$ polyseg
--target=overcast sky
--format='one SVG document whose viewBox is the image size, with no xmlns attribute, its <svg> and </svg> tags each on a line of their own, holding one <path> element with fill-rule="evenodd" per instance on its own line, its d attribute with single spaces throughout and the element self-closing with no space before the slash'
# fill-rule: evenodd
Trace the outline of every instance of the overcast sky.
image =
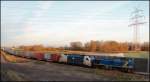
<svg viewBox="0 0 150 82">
<path fill-rule="evenodd" d="M 52 46 L 62 46 L 67 45 L 72 41 L 80 41 L 84 43 L 85 42 L 92 40 L 114 40 L 123 42 L 128 41 L 133 41 L 133 28 L 127 26 L 132 22 L 128 19 L 132 17 L 131 11 L 132 12 L 133 12 L 135 7 L 138 7 L 140 9 L 144 10 L 143 15 L 146 16 L 144 20 L 148 23 L 140 27 L 140 40 L 141 42 L 145 41 L 149 41 L 149 2 L 147 1 L 1 1 L 1 42 L 2 46 L 14 46 L 21 45 L 40 44 Z"/>
</svg>

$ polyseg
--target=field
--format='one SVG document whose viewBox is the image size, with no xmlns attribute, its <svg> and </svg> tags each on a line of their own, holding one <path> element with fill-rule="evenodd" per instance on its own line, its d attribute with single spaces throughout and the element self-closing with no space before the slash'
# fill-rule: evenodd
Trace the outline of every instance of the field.
<svg viewBox="0 0 150 82">
<path fill-rule="evenodd" d="M 14 57 L 7 54 L 9 57 L 5 57 L 6 55 L 5 53 L 2 53 L 1 58 L 2 56 L 2 55 L 6 58 L 6 62 L 5 63 L 1 62 L 2 65 L 1 74 L 2 81 L 9 81 L 7 80 L 16 81 L 101 81 L 122 81 L 147 81 L 149 80 L 148 76 L 135 74 L 121 72 L 116 70 L 107 70 L 96 68 L 90 68 L 77 66 L 62 64 L 57 63 L 53 63 L 41 61 L 31 60 L 22 62 L 18 62 L 21 60 L 25 60 L 24 59 L 20 59 L 17 62 L 16 59 Z M 11 56 L 15 62 L 11 61 L 7 61 L 7 58 L 11 59 Z"/>
<path fill-rule="evenodd" d="M 144 52 L 140 51 L 138 52 L 129 52 L 125 53 L 125 57 L 129 57 L 138 58 L 148 58 L 149 60 L 149 55 L 150 57 L 149 52 L 146 52 L 142 51 Z"/>
</svg>

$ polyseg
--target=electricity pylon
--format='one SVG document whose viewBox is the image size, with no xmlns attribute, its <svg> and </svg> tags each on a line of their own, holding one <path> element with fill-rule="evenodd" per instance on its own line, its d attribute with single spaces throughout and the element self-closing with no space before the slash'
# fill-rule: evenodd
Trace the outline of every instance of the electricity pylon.
<svg viewBox="0 0 150 82">
<path fill-rule="evenodd" d="M 140 50 L 140 40 L 139 37 L 140 39 L 139 32 L 140 32 L 139 29 L 140 25 L 142 25 L 146 23 L 146 22 L 141 21 L 142 18 L 144 18 L 144 15 L 141 15 L 141 14 L 143 10 L 141 10 L 137 8 L 134 8 L 136 9 L 132 12 L 133 18 L 132 16 L 131 21 L 134 21 L 128 26 L 131 27 L 129 26 L 133 27 L 133 34 L 134 32 L 133 37 L 133 44 L 132 49 L 135 50 Z"/>
</svg>

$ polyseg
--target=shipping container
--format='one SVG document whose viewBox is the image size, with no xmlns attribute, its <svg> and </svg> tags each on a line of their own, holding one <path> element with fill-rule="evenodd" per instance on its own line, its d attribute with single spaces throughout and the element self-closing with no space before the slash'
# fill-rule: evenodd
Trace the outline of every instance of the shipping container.
<svg viewBox="0 0 150 82">
<path fill-rule="evenodd" d="M 19 51 L 15 51 L 14 49 L 14 54 L 12 54 L 18 56 L 19 55 Z"/>
<path fill-rule="evenodd" d="M 14 55 L 15 53 L 16 52 L 10 49 L 8 51 L 9 54 Z"/>
<path fill-rule="evenodd" d="M 77 54 L 70 54 L 72 55 L 68 55 L 67 58 L 67 62 L 68 64 L 77 65 L 83 65 L 83 60 L 84 56 Z"/>
<path fill-rule="evenodd" d="M 24 52 L 21 54 L 21 57 L 26 57 L 25 53 L 26 55 L 26 51 L 22 51 Z"/>
<path fill-rule="evenodd" d="M 16 52 L 17 57 L 18 56 L 22 56 L 23 53 L 24 55 L 24 51 L 22 50 L 15 50 Z"/>
<path fill-rule="evenodd" d="M 22 56 L 22 57 L 26 57 L 26 51 L 25 51 Z"/>
<path fill-rule="evenodd" d="M 49 61 L 51 61 L 51 53 L 45 53 L 44 56 L 44 60 Z"/>
<path fill-rule="evenodd" d="M 24 56 L 27 58 L 31 58 L 31 52 L 27 51 L 28 52 L 25 52 Z"/>
<path fill-rule="evenodd" d="M 52 54 L 51 56 L 51 60 L 54 62 L 59 62 L 60 56 L 60 54 Z"/>
<path fill-rule="evenodd" d="M 35 59 L 36 57 L 35 53 L 34 52 L 30 52 L 30 58 Z"/>
<path fill-rule="evenodd" d="M 69 55 L 65 54 L 61 54 L 60 57 L 59 62 L 63 63 L 67 63 L 67 56 Z"/>
<path fill-rule="evenodd" d="M 39 60 L 44 60 L 44 53 L 36 52 L 35 55 L 36 59 Z"/>
</svg>

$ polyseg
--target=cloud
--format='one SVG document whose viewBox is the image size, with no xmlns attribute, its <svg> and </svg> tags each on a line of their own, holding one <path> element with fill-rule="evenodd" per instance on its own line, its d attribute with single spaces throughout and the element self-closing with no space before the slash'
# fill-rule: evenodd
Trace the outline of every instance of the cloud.
<svg viewBox="0 0 150 82">
<path fill-rule="evenodd" d="M 79 41 L 77 40 L 84 42 L 91 40 L 109 40 L 128 41 L 132 41 L 132 35 L 133 29 L 130 27 L 128 27 L 129 22 L 126 17 L 120 18 L 116 16 L 116 19 L 108 18 L 112 16 L 111 13 L 113 11 L 120 6 L 128 4 L 129 3 L 124 3 L 120 2 L 113 5 L 109 5 L 109 6 L 104 5 L 105 8 L 103 10 L 103 5 L 101 8 L 89 9 L 82 11 L 78 14 L 68 13 L 67 14 L 64 8 L 65 13 L 63 16 L 63 14 L 59 14 L 58 11 L 55 12 L 55 9 L 49 16 L 48 13 L 49 13 L 54 2 L 50 2 L 44 1 L 40 2 L 39 2 L 38 3 L 35 10 L 33 10 L 33 14 L 28 20 L 23 28 L 19 29 L 10 28 L 7 30 L 1 29 L 5 32 L 4 36 L 6 33 L 10 35 L 13 34 L 17 34 L 17 32 L 22 32 L 17 35 L 13 36 L 12 37 L 8 42 L 8 38 L 4 41 L 2 42 L 6 43 L 7 40 L 8 45 L 12 45 L 13 43 L 17 45 L 24 44 L 39 44 L 39 43 L 52 45 L 55 46 L 59 46 L 67 44 L 72 41 Z M 147 40 L 148 38 L 144 36 L 150 35 L 145 33 L 149 33 L 149 31 L 144 29 L 143 32 L 141 40 Z M 55 17 L 52 17 L 54 13 L 58 14 L 53 16 Z M 17 28 L 21 26 L 16 26 Z M 62 10 L 61 13 L 64 13 Z M 147 29 L 147 26 L 144 27 Z M 105 19 L 105 17 L 107 18 L 109 19 Z M 58 7 L 57 6 L 56 11 L 57 9 Z M 68 8 L 71 9 L 73 8 Z M 75 13 L 77 12 L 76 10 Z M 107 20 L 110 19 L 112 20 Z"/>
<path fill-rule="evenodd" d="M 25 27 L 25 31 L 28 31 L 28 28 L 29 29 L 33 27 L 37 27 L 35 26 L 32 25 L 36 25 L 37 24 L 36 20 L 42 20 L 43 19 L 42 16 L 43 16 L 47 13 L 49 8 L 52 6 L 53 2 L 54 1 L 50 1 L 46 2 L 48 1 L 43 2 L 39 1 L 39 6 L 38 4 L 36 10 L 34 10 L 33 15 L 33 16 L 29 18 L 27 22 Z M 27 29 L 27 30 L 26 30 L 26 29 Z"/>
</svg>

